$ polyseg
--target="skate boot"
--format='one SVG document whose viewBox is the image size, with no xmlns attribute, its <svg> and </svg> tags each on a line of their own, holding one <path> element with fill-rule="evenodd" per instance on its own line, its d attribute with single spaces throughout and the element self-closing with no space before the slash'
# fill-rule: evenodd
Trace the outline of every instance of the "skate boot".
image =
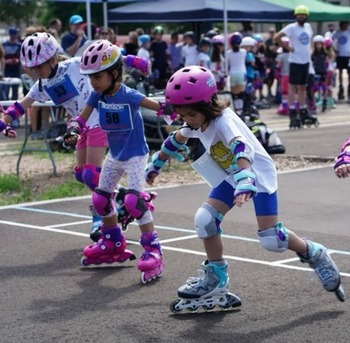
<svg viewBox="0 0 350 343">
<path fill-rule="evenodd" d="M 164 268 L 164 264 L 163 260 L 161 247 L 158 238 L 157 231 L 146 233 L 142 233 L 141 236 L 140 243 L 143 247 L 145 251 L 143 253 L 138 263 L 138 268 L 141 272 L 141 283 L 145 284 L 160 276 Z"/>
<path fill-rule="evenodd" d="M 225 264 L 221 265 L 215 262 L 204 261 L 197 277 L 191 277 L 187 280 L 185 285 L 181 286 L 178 290 L 179 299 L 178 299 L 171 303 L 170 310 L 174 313 L 178 313 L 185 309 L 191 312 L 197 312 L 201 306 L 205 312 L 213 311 L 216 306 L 218 305 L 220 309 L 225 310 L 241 306 L 241 302 L 240 298 L 233 294 L 228 292 L 229 288 L 229 278 L 227 272 L 228 265 L 225 261 Z"/>
<path fill-rule="evenodd" d="M 296 109 L 290 109 L 289 112 L 290 121 L 289 128 L 292 129 L 296 129 L 301 127 L 301 121 L 299 117 L 298 112 L 297 113 Z"/>
<path fill-rule="evenodd" d="M 345 300 L 345 294 L 343 288 L 341 284 L 341 279 L 338 268 L 332 259 L 327 250 L 323 245 L 308 240 L 306 241 L 308 249 L 306 256 L 298 255 L 302 263 L 308 263 L 310 267 L 314 270 L 322 284 L 325 290 L 330 292 L 334 292 L 339 301 L 344 302 Z"/>
<path fill-rule="evenodd" d="M 325 112 L 327 108 L 327 100 L 325 97 L 322 101 L 322 112 Z"/>
<path fill-rule="evenodd" d="M 132 251 L 126 249 L 126 244 L 125 237 L 122 235 L 121 230 L 118 226 L 106 228 L 104 227 L 101 228 L 101 233 L 102 237 L 96 242 L 88 246 L 83 249 L 83 253 L 84 255 L 81 260 L 81 264 L 84 266 L 92 265 L 98 265 L 104 263 L 110 264 L 115 262 L 122 263 L 129 259 L 130 260 L 137 259 Z"/>
<path fill-rule="evenodd" d="M 302 108 L 300 111 L 300 115 L 301 125 L 304 126 L 311 127 L 313 124 L 316 128 L 317 127 L 319 126 L 319 122 L 317 118 L 314 116 L 309 114 L 308 110 L 306 108 Z"/>
<path fill-rule="evenodd" d="M 154 206 L 152 201 L 156 198 L 157 194 L 154 192 L 140 192 L 133 190 L 129 190 L 119 185 L 116 191 L 116 207 L 118 215 L 118 221 L 122 226 L 122 231 L 127 231 L 127 226 L 136 219 L 139 219 L 131 215 L 127 209 L 126 209 L 124 201 L 125 197 L 128 193 L 131 193 L 138 197 L 143 199 L 148 209 L 152 212 L 154 211 Z"/>
<path fill-rule="evenodd" d="M 339 85 L 338 96 L 338 100 L 344 100 L 345 96 L 344 98 L 344 90 L 343 85 Z"/>
<path fill-rule="evenodd" d="M 101 237 L 101 228 L 103 224 L 102 222 L 102 218 L 96 211 L 93 205 L 90 205 L 89 208 L 92 215 L 92 226 L 90 234 L 90 237 L 92 241 L 97 242 Z"/>
<path fill-rule="evenodd" d="M 288 115 L 289 113 L 289 109 L 288 104 L 283 104 L 283 103 L 279 105 L 277 112 L 277 114 L 282 115 Z"/>
</svg>

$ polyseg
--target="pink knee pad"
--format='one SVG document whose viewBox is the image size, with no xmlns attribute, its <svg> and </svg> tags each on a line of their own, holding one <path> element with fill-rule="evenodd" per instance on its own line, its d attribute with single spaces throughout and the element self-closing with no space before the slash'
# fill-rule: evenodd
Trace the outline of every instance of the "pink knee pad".
<svg viewBox="0 0 350 343">
<path fill-rule="evenodd" d="M 143 215 L 148 211 L 148 207 L 146 203 L 147 199 L 149 201 L 151 196 L 147 193 L 143 192 L 139 192 L 135 190 L 127 190 L 124 200 L 124 204 L 126 209 L 133 218 L 138 219 L 142 218 Z"/>
<path fill-rule="evenodd" d="M 82 167 L 75 166 L 73 170 L 74 170 L 74 175 L 77 181 L 79 181 L 79 182 L 84 184 L 83 175 L 82 177 L 83 169 Z"/>
<path fill-rule="evenodd" d="M 92 195 L 92 203 L 97 213 L 102 216 L 106 216 L 115 211 L 115 210 L 112 199 L 114 197 L 114 193 L 110 193 L 96 188 L 95 189 Z"/>
<path fill-rule="evenodd" d="M 87 185 L 93 192 L 95 189 L 98 185 L 101 168 L 99 167 L 94 166 L 94 165 L 87 164 L 83 166 L 82 173 L 82 177 L 83 183 Z"/>
</svg>

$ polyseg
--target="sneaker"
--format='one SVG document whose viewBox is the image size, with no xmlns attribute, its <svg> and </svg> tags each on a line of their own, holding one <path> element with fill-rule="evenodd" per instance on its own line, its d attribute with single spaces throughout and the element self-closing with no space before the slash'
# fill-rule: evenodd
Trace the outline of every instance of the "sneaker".
<svg viewBox="0 0 350 343">
<path fill-rule="evenodd" d="M 307 258 L 304 256 L 298 255 L 302 263 L 308 263 L 310 267 L 314 270 L 321 282 L 323 286 L 327 291 L 332 292 L 336 291 L 340 284 L 340 276 L 339 271 L 336 265 L 329 254 L 327 250 L 323 245 L 308 240 L 306 241 L 308 248 Z"/>
</svg>

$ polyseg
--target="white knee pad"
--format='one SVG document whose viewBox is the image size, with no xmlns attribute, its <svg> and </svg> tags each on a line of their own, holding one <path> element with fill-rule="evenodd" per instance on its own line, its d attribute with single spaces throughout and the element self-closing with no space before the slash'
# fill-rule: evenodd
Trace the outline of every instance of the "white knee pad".
<svg viewBox="0 0 350 343">
<path fill-rule="evenodd" d="M 197 234 L 199 238 L 204 239 L 221 233 L 220 224 L 223 218 L 222 214 L 210 205 L 204 202 L 201 207 L 197 211 L 195 218 L 195 226 Z"/>
<path fill-rule="evenodd" d="M 260 243 L 266 250 L 276 252 L 282 253 L 288 249 L 288 229 L 282 226 L 282 223 L 278 223 L 275 227 L 268 229 L 260 231 L 258 231 L 258 235 L 259 237 Z"/>
</svg>

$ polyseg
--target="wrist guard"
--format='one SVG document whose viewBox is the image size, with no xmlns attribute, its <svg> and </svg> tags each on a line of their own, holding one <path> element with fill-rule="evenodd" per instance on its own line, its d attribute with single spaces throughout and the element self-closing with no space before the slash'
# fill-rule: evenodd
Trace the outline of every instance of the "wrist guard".
<svg viewBox="0 0 350 343">
<path fill-rule="evenodd" d="M 172 131 L 163 143 L 161 147 L 161 151 L 167 155 L 171 156 L 179 161 L 183 162 L 185 159 L 181 154 L 180 152 L 184 153 L 187 155 L 189 152 L 189 150 L 185 143 L 178 143 L 175 138 L 175 134 L 177 131 L 173 132 Z"/>
<path fill-rule="evenodd" d="M 144 58 L 138 57 L 140 56 L 131 55 L 127 55 L 124 61 L 125 65 L 131 68 L 134 68 L 140 71 L 141 73 L 146 74 L 150 74 L 150 64 L 148 60 Z"/>
<path fill-rule="evenodd" d="M 254 153 L 254 152 L 248 145 L 241 141 L 237 139 L 232 142 L 230 146 L 230 150 L 233 154 L 233 164 L 231 165 L 231 169 L 235 171 L 239 170 L 238 169 L 237 159 L 241 158 L 245 158 L 251 165 L 253 163 Z"/>
<path fill-rule="evenodd" d="M 4 111 L 4 115 L 10 115 L 13 121 L 20 117 L 20 116 L 24 114 L 25 111 L 21 104 L 17 102 L 15 102 L 15 103 L 11 105 Z"/>
<path fill-rule="evenodd" d="M 1 132 L 5 130 L 7 126 L 4 121 L 0 120 L 0 132 Z"/>
<path fill-rule="evenodd" d="M 163 160 L 165 161 L 159 159 L 159 152 L 156 152 L 152 155 L 151 160 L 146 166 L 145 169 L 145 175 L 146 181 L 149 181 L 151 178 L 152 174 L 154 174 L 159 175 L 159 174 L 161 170 L 164 166 L 166 162 L 166 160 Z"/>
<path fill-rule="evenodd" d="M 166 103 L 159 102 L 160 108 L 157 112 L 156 111 L 157 116 L 169 116 L 172 121 L 174 121 L 177 117 L 179 115 L 175 112 L 170 104 Z"/>
<path fill-rule="evenodd" d="M 67 124 L 67 133 L 72 135 L 76 134 L 79 135 L 87 129 L 86 126 L 86 121 L 83 117 L 79 116 L 78 117 L 70 119 Z"/>
<path fill-rule="evenodd" d="M 252 198 L 257 192 L 257 187 L 255 186 L 256 180 L 256 175 L 251 171 L 247 169 L 241 169 L 234 174 L 234 180 L 235 188 L 234 197 L 235 197 L 242 194 L 251 194 Z"/>
<path fill-rule="evenodd" d="M 350 164 L 350 138 L 348 138 L 343 144 L 340 152 L 335 161 L 334 169 L 335 169 L 341 165 L 344 164 Z"/>
</svg>

